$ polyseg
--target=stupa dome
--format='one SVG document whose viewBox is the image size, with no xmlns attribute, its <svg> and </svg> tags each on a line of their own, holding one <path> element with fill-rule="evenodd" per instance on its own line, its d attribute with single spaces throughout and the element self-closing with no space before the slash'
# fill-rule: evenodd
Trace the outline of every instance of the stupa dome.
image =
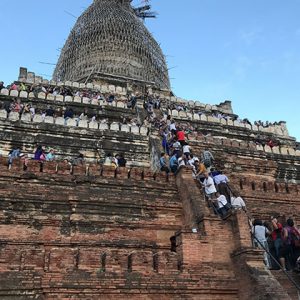
<svg viewBox="0 0 300 300">
<path fill-rule="evenodd" d="M 170 89 L 170 85 L 165 58 L 160 47 L 145 26 L 143 22 L 137 15 L 129 0 L 94 0 L 90 7 L 79 17 L 66 42 L 63 48 L 52 78 L 58 81 L 74 81 L 83 82 L 92 78 L 97 78 L 97 74 L 103 76 L 109 76 L 130 78 L 141 82 L 154 83 L 158 87 L 164 89 Z"/>
</svg>

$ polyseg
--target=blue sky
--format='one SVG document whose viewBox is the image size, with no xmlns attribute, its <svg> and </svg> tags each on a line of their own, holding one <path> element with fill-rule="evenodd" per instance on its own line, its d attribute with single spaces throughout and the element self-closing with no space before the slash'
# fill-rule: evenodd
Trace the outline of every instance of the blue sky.
<svg viewBox="0 0 300 300">
<path fill-rule="evenodd" d="M 228 99 L 232 100 L 234 111 L 242 117 L 246 117 L 252 120 L 287 121 L 290 134 L 300 140 L 299 120 L 300 100 L 300 0 L 279 1 L 275 0 L 152 0 L 153 9 L 159 13 L 158 19 L 146 21 L 147 26 L 161 45 L 168 61 L 173 90 L 177 95 L 186 99 L 198 100 L 205 103 L 216 104 Z M 10 0 L 1 0 L 0 18 L 1 38 L 0 80 L 4 80 L 7 84 L 17 78 L 19 66 L 24 66 L 37 74 L 52 75 L 53 66 L 38 63 L 43 62 L 56 63 L 61 48 L 76 19 L 65 12 L 78 16 L 93 0 L 53 0 L 49 1 L 27 0 L 25 5 L 22 0 L 15 0 L 13 5 Z M 134 3 L 142 2 L 138 0 Z"/>
</svg>

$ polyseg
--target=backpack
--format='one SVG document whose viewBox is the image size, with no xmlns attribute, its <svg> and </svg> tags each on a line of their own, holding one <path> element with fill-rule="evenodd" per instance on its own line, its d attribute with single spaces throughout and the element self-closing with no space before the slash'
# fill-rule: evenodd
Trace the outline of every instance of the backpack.
<svg viewBox="0 0 300 300">
<path fill-rule="evenodd" d="M 290 226 L 286 226 L 281 232 L 281 236 L 282 240 L 283 241 L 285 245 L 293 245 L 296 238 L 296 234 L 295 230 L 291 227 Z M 285 237 L 284 232 L 287 231 L 287 237 Z"/>
<path fill-rule="evenodd" d="M 300 235 L 297 230 L 293 227 L 292 228 L 291 232 L 292 238 L 292 243 L 296 248 L 300 248 Z"/>
</svg>

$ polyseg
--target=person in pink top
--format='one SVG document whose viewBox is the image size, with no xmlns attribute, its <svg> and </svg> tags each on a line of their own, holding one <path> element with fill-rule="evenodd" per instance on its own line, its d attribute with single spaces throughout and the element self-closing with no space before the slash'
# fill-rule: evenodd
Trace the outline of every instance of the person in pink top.
<svg viewBox="0 0 300 300">
<path fill-rule="evenodd" d="M 10 90 L 18 90 L 18 86 L 14 83 L 13 83 L 10 88 Z"/>
</svg>

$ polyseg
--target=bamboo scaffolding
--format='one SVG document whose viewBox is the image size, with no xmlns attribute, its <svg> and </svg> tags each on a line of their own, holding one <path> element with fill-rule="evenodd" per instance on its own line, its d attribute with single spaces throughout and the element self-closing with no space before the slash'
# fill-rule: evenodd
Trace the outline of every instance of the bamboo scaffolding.
<svg viewBox="0 0 300 300">
<path fill-rule="evenodd" d="M 80 82 L 89 78 L 95 78 L 96 73 L 106 73 L 120 76 L 133 78 L 140 81 L 155 82 L 158 88 L 170 89 L 170 85 L 167 66 L 165 58 L 160 47 L 143 23 L 136 14 L 134 9 L 131 5 L 129 0 L 94 0 L 93 4 L 79 17 L 64 46 L 54 72 L 53 79 L 57 81 L 76 81 Z"/>
</svg>

